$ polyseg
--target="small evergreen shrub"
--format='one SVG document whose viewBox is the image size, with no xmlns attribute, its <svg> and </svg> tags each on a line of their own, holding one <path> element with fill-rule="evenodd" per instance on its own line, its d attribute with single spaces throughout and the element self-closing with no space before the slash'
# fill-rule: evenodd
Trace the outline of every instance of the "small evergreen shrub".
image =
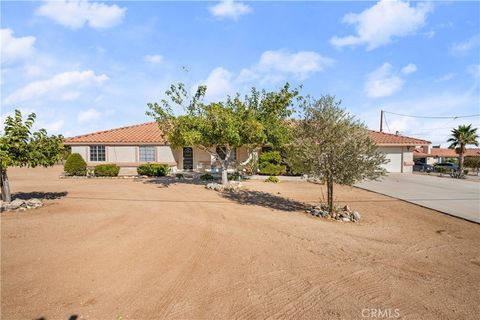
<svg viewBox="0 0 480 320">
<path fill-rule="evenodd" d="M 81 156 L 79 153 L 73 153 L 68 156 L 68 157 L 64 165 L 64 170 L 67 175 L 72 176 L 85 176 L 87 172 L 87 165 L 85 161 Z"/>
<path fill-rule="evenodd" d="M 265 178 L 265 182 L 267 182 L 278 183 L 279 181 L 278 177 L 274 176 L 269 176 L 266 180 Z"/>
<path fill-rule="evenodd" d="M 286 166 L 281 164 L 282 158 L 280 152 L 276 151 L 269 151 L 260 154 L 259 159 L 259 168 L 260 174 L 275 176 L 287 173 L 286 172 Z"/>
<path fill-rule="evenodd" d="M 286 173 L 286 167 L 285 165 L 270 163 L 265 163 L 260 165 L 260 173 L 262 174 L 274 176 L 281 175 Z"/>
<path fill-rule="evenodd" d="M 177 179 L 184 179 L 184 175 L 182 173 L 178 173 L 175 175 Z"/>
<path fill-rule="evenodd" d="M 239 171 L 235 171 L 235 172 L 227 178 L 231 181 L 239 181 L 244 180 L 244 179 L 242 175 Z"/>
<path fill-rule="evenodd" d="M 207 173 L 205 174 L 204 174 L 200 176 L 200 180 L 205 181 L 213 181 L 214 179 L 214 178 L 211 174 Z"/>
<path fill-rule="evenodd" d="M 143 164 L 137 167 L 137 173 L 140 175 L 148 176 L 152 177 L 165 176 L 169 173 L 169 167 L 167 164 L 163 164 L 147 163 L 148 164 Z"/>
<path fill-rule="evenodd" d="M 103 164 L 95 166 L 94 171 L 94 175 L 98 177 L 114 177 L 118 176 L 120 168 L 118 165 L 114 164 Z"/>
<path fill-rule="evenodd" d="M 259 160 L 260 164 L 265 163 L 280 164 L 282 160 L 282 158 L 280 152 L 276 151 L 266 151 L 268 152 L 264 152 L 259 155 Z"/>
</svg>

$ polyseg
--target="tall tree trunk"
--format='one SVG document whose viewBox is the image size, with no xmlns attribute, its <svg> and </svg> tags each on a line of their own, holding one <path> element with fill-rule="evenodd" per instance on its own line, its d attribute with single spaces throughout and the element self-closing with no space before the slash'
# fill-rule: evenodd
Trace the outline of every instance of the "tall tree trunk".
<svg viewBox="0 0 480 320">
<path fill-rule="evenodd" d="M 334 213 L 333 212 L 333 179 L 330 177 L 328 177 L 327 180 L 327 193 L 328 209 L 330 214 Z"/>
<path fill-rule="evenodd" d="M 5 202 L 10 203 L 11 201 L 11 194 L 8 177 L 6 169 L 2 169 L 1 172 L 1 186 L 2 200 Z"/>
<path fill-rule="evenodd" d="M 465 147 L 462 145 L 460 150 L 459 159 L 459 173 L 460 175 L 463 174 L 464 170 L 463 168 L 464 166 L 464 151 Z"/>
</svg>

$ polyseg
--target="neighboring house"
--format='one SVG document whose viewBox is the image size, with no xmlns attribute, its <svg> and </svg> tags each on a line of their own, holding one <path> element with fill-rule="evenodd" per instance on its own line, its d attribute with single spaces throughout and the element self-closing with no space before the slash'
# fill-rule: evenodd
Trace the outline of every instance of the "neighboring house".
<svg viewBox="0 0 480 320">
<path fill-rule="evenodd" d="M 413 154 L 415 149 L 419 147 L 428 147 L 432 143 L 429 141 L 423 140 L 396 134 L 392 134 L 370 130 L 370 136 L 377 145 L 380 151 L 384 153 L 389 161 L 387 164 L 383 165 L 388 172 L 407 173 L 412 173 L 414 162 Z"/>
<path fill-rule="evenodd" d="M 454 149 L 426 146 L 420 148 L 416 148 L 414 151 L 414 160 L 433 165 L 433 164 L 443 162 L 450 158 L 458 158 L 458 155 Z M 465 155 L 467 157 L 476 156 L 480 156 L 480 148 L 467 148 Z"/>
<path fill-rule="evenodd" d="M 121 167 L 124 173 L 129 168 L 133 169 L 143 163 L 151 162 L 168 164 L 174 170 L 215 171 L 218 167 L 214 157 L 202 150 L 189 146 L 181 148 L 171 148 L 155 121 L 142 124 L 91 133 L 65 139 L 65 145 L 70 145 L 73 153 L 79 153 L 86 161 L 90 167 L 102 163 L 115 163 Z M 429 141 L 421 140 L 404 136 L 374 131 L 370 131 L 371 137 L 390 162 L 384 166 L 390 172 L 401 172 L 408 173 L 412 172 L 413 162 L 413 152 L 415 148 L 430 145 Z M 246 148 L 240 147 L 236 151 L 234 156 L 239 163 L 245 161 L 248 157 Z"/>
</svg>

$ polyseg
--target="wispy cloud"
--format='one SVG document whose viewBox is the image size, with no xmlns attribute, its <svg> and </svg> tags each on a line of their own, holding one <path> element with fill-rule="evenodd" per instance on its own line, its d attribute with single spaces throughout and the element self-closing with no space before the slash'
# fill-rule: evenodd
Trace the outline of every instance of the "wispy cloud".
<svg viewBox="0 0 480 320">
<path fill-rule="evenodd" d="M 125 15 L 127 9 L 114 5 L 108 5 L 103 3 L 84 1 L 76 1 L 64 0 L 62 1 L 53 1 L 45 2 L 36 12 L 37 15 L 43 16 L 51 19 L 61 25 L 74 29 L 81 29 L 85 24 L 93 28 L 109 28 L 117 25 L 121 23 Z"/>
<path fill-rule="evenodd" d="M 375 70 L 371 73 L 367 75 L 367 80 L 365 84 L 365 91 L 367 96 L 372 98 L 376 98 L 385 97 L 392 95 L 400 90 L 403 86 L 405 82 L 401 75 L 407 75 L 412 73 L 416 71 L 417 67 L 413 64 L 409 64 L 402 68 L 400 72 L 396 71 L 390 63 L 385 63 L 381 66 Z"/>
<path fill-rule="evenodd" d="M 13 30 L 7 28 L 5 29 L 0 29 L 1 47 L 1 64 L 9 64 L 17 62 L 25 59 L 32 55 L 34 51 L 34 45 L 36 38 L 32 36 L 19 37 L 15 37 Z"/>
<path fill-rule="evenodd" d="M 144 61 L 154 64 L 159 64 L 163 62 L 163 56 L 158 54 L 153 54 L 155 55 L 145 55 L 144 57 Z"/>
<path fill-rule="evenodd" d="M 480 34 L 478 34 L 474 36 L 461 42 L 455 43 L 450 47 L 450 51 L 455 54 L 464 54 L 480 46 Z"/>
<path fill-rule="evenodd" d="M 57 100 L 72 100 L 78 98 L 80 94 L 80 89 L 90 86 L 100 85 L 108 79 L 108 78 L 105 74 L 97 75 L 91 70 L 84 71 L 78 71 L 66 72 L 58 74 L 49 79 L 36 81 L 32 82 L 21 88 L 15 91 L 5 99 L 5 103 L 10 104 L 47 97 L 48 99 Z"/>
<path fill-rule="evenodd" d="M 249 14 L 253 11 L 249 5 L 231 0 L 222 0 L 217 4 L 213 6 L 209 7 L 210 13 L 214 16 L 221 19 L 228 19 L 237 20 L 243 15 Z"/>
<path fill-rule="evenodd" d="M 373 6 L 360 13 L 350 13 L 344 16 L 342 22 L 354 26 L 356 30 L 356 34 L 343 37 L 335 36 L 331 38 L 331 42 L 335 47 L 366 45 L 368 51 L 389 43 L 395 38 L 407 36 L 414 33 L 424 25 L 428 14 L 433 8 L 431 3 L 418 3 L 414 8 L 410 3 L 396 0 L 381 0 Z"/>
</svg>

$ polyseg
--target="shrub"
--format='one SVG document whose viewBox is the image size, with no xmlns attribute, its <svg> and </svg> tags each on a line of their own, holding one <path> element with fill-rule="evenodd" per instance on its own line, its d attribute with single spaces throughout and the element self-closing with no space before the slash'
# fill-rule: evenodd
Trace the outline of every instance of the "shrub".
<svg viewBox="0 0 480 320">
<path fill-rule="evenodd" d="M 279 175 L 287 173 L 286 172 L 286 166 L 284 165 L 269 163 L 264 163 L 260 165 L 260 173 L 262 174 L 275 176 Z"/>
<path fill-rule="evenodd" d="M 265 163 L 281 164 L 282 158 L 280 152 L 276 151 L 266 151 L 268 152 L 264 152 L 259 155 L 259 160 L 260 164 Z"/>
<path fill-rule="evenodd" d="M 87 165 L 85 161 L 81 156 L 79 153 L 73 153 L 68 156 L 64 166 L 64 170 L 68 176 L 85 176 L 87 171 Z"/>
<path fill-rule="evenodd" d="M 207 173 L 205 174 L 204 174 L 200 176 L 200 180 L 205 181 L 213 181 L 214 179 L 214 178 L 211 174 Z"/>
<path fill-rule="evenodd" d="M 278 177 L 274 176 L 269 176 L 266 180 L 265 178 L 265 182 L 267 182 L 278 183 L 279 181 Z"/>
<path fill-rule="evenodd" d="M 240 181 L 244 179 L 242 175 L 239 171 L 237 171 L 235 172 L 227 178 L 231 181 Z"/>
<path fill-rule="evenodd" d="M 163 164 L 147 163 L 148 164 L 143 164 L 137 167 L 137 173 L 140 175 L 151 176 L 149 177 L 165 176 L 167 175 L 169 171 L 169 167 L 167 164 Z"/>
<path fill-rule="evenodd" d="M 94 171 L 94 175 L 98 177 L 113 177 L 118 176 L 120 168 L 118 165 L 114 164 L 103 164 L 95 166 Z"/>
<path fill-rule="evenodd" d="M 178 179 L 184 179 L 184 175 L 182 173 L 178 173 L 174 176 Z"/>
</svg>

